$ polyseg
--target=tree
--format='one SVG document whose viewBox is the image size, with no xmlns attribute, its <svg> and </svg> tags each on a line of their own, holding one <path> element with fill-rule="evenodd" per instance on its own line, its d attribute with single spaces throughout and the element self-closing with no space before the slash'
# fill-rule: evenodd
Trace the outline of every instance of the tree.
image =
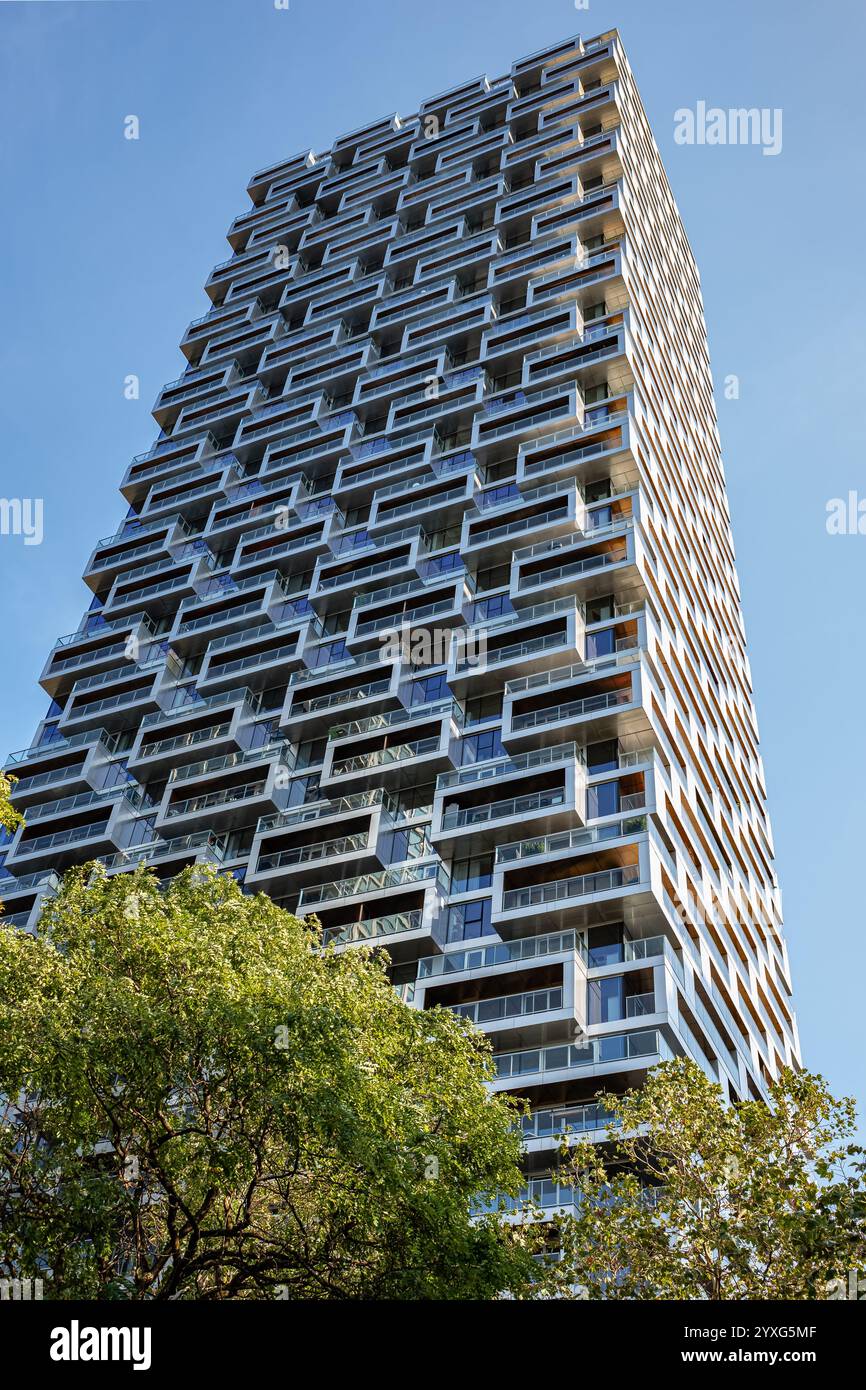
<svg viewBox="0 0 866 1390">
<path fill-rule="evenodd" d="M 566 1169 L 581 1194 L 577 1216 L 560 1222 L 564 1256 L 558 1271 L 566 1292 L 578 1290 L 581 1297 L 629 1299 L 797 1300 L 844 1296 L 850 1270 L 866 1270 L 866 1188 L 863 1150 L 850 1142 L 856 1121 L 852 1100 L 834 1101 L 822 1077 L 787 1070 L 770 1090 L 770 1105 L 752 1101 L 732 1107 L 695 1062 L 681 1058 L 654 1068 L 642 1090 L 598 1097 L 613 1119 L 606 1152 L 583 1141 L 562 1152 Z"/>
<path fill-rule="evenodd" d="M 22 822 L 23 817 L 13 806 L 10 798 L 14 784 L 17 779 L 8 776 L 0 772 L 0 828 L 12 834 Z"/>
<path fill-rule="evenodd" d="M 322 950 L 320 930 L 281 910 L 263 895 L 246 897 L 230 877 L 188 868 L 163 890 L 145 869 L 112 878 L 91 866 L 69 871 L 34 936 L 0 925 L 0 1092 L 17 1100 L 0 1123 L 0 1270 L 12 1277 L 44 1277 L 45 1297 L 167 1299 L 286 1298 L 489 1298 L 503 1291 L 522 1297 L 535 1270 L 530 1229 L 516 1230 L 494 1214 L 471 1220 L 471 1202 L 520 1187 L 520 1144 L 511 1103 L 488 1092 L 489 1050 L 448 1010 L 421 1012 L 405 1006 L 388 980 L 384 956 L 368 950 Z"/>
</svg>

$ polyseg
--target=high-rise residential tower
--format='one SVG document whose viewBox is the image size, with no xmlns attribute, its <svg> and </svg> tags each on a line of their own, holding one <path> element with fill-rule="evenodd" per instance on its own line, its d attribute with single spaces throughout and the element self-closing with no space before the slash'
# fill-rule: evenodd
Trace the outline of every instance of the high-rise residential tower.
<svg viewBox="0 0 866 1390">
<path fill-rule="evenodd" d="M 634 1085 L 659 1058 L 688 1054 L 733 1098 L 757 1097 L 798 1052 L 697 271 L 617 32 L 567 41 L 427 100 L 411 119 L 390 115 L 253 175 L 250 206 L 228 229 L 232 253 L 207 280 L 211 309 L 191 323 L 180 345 L 189 365 L 158 394 L 159 439 L 129 465 L 120 487 L 129 509 L 117 532 L 97 542 L 84 574 L 93 599 L 77 631 L 57 639 L 40 680 L 52 703 L 30 746 L 7 762 L 26 824 L 6 847 L 0 890 L 8 915 L 30 927 L 65 866 L 97 858 L 113 874 L 144 860 L 165 877 L 193 862 L 212 862 L 301 915 L 317 913 L 329 943 L 387 945 L 396 986 L 415 1007 L 452 1007 L 490 1034 L 500 1087 L 530 1098 L 525 1159 L 534 1194 L 551 1206 L 566 1199 L 549 1175 L 559 1129 L 600 1132 L 596 1090 Z"/>
</svg>

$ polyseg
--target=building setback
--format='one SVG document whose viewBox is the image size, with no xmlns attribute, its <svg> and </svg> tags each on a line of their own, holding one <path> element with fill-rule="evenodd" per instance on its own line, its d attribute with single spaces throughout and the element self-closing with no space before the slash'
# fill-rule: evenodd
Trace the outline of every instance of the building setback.
<svg viewBox="0 0 866 1390">
<path fill-rule="evenodd" d="M 26 824 L 9 843 L 0 882 L 7 915 L 31 928 L 64 867 L 96 858 L 113 874 L 144 860 L 163 878 L 194 862 L 213 863 L 297 913 L 318 915 L 329 943 L 386 945 L 396 986 L 415 1007 L 451 1007 L 485 1030 L 496 1050 L 496 1087 L 530 1098 L 525 1161 L 533 1193 L 551 1207 L 568 1200 L 550 1175 L 560 1129 L 600 1132 L 596 1090 L 634 1085 L 658 1059 L 687 1054 L 733 1099 L 758 1098 L 798 1051 L 697 270 L 619 38 L 614 30 L 586 43 L 577 37 L 425 101 L 415 117 L 389 116 L 253 175 L 250 206 L 228 229 L 232 253 L 206 281 L 212 308 L 189 326 L 181 346 L 189 365 L 156 399 L 157 442 L 131 462 L 120 487 L 129 509 L 117 533 L 97 542 L 84 576 L 94 598 L 77 631 L 57 640 L 40 679 L 52 702 L 31 746 L 6 762 Z"/>
</svg>

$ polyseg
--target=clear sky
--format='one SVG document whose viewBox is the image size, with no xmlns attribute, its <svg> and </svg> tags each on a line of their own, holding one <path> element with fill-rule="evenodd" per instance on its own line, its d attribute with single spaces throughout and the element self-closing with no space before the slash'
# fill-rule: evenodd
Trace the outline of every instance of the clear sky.
<svg viewBox="0 0 866 1390">
<path fill-rule="evenodd" d="M 866 1008 L 863 890 L 864 685 L 863 610 L 866 535 L 828 535 L 825 505 L 853 490 L 866 499 L 864 456 L 864 71 L 866 10 L 861 0 L 726 0 L 590 0 L 438 0 L 430 5 L 361 0 L 225 0 L 0 0 L 0 325 L 1 496 L 44 498 L 44 542 L 27 546 L 21 536 L 0 535 L 0 590 L 4 605 L 0 752 L 26 745 L 48 700 L 35 682 L 54 639 L 76 627 L 88 596 L 79 576 L 96 539 L 113 531 L 126 509 L 116 489 L 126 465 L 157 433 L 149 411 L 159 388 L 185 365 L 177 346 L 188 321 L 208 308 L 201 288 L 213 264 L 229 254 L 224 230 L 247 203 L 244 187 L 253 170 L 305 148 L 326 149 L 336 135 L 396 110 L 409 115 L 424 97 L 484 72 L 501 76 L 514 60 L 568 35 L 620 28 L 701 271 L 741 582 L 805 1062 L 866 1108 L 861 1027 Z M 772 158 L 753 146 L 677 145 L 674 112 L 704 100 L 708 106 L 782 109 L 782 149 Z M 140 118 L 140 140 L 122 138 L 127 115 Z M 124 378 L 140 377 L 141 399 L 125 400 Z M 739 378 L 739 399 L 725 400 L 722 382 Z"/>
</svg>

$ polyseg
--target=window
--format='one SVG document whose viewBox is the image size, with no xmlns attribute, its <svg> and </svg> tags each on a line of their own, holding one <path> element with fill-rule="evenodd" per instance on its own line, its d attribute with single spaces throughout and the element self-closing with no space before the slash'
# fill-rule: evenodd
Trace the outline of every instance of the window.
<svg viewBox="0 0 866 1390">
<path fill-rule="evenodd" d="M 499 729 L 493 729 L 469 736 L 463 739 L 461 747 L 461 765 L 465 766 L 497 757 L 504 754 L 505 750 L 501 741 Z"/>
<path fill-rule="evenodd" d="M 394 832 L 389 838 L 391 843 L 386 843 L 385 850 L 385 862 L 390 863 L 400 863 L 430 855 L 434 852 L 432 846 L 427 838 L 426 827 L 413 827 Z"/>
<path fill-rule="evenodd" d="M 511 564 L 501 564 L 478 571 L 476 589 L 480 591 L 502 588 L 506 588 L 510 585 L 511 571 Z"/>
<path fill-rule="evenodd" d="M 592 817 L 601 817 L 616 814 L 619 809 L 619 781 L 615 780 L 602 783 L 589 787 L 587 792 L 588 814 Z"/>
<path fill-rule="evenodd" d="M 481 600 L 474 605 L 473 614 L 473 621 L 511 615 L 515 612 L 513 605 L 507 593 L 500 593 Z"/>
<path fill-rule="evenodd" d="M 445 674 L 441 672 L 414 681 L 411 687 L 410 702 L 411 706 L 421 705 L 448 698 L 451 693 L 445 679 Z"/>
<path fill-rule="evenodd" d="M 586 754 L 587 767 L 590 774 L 618 769 L 618 742 L 614 739 L 589 745 Z"/>
<path fill-rule="evenodd" d="M 493 854 L 481 855 L 454 861 L 451 883 L 451 892 L 455 894 L 488 887 L 492 884 Z"/>
<path fill-rule="evenodd" d="M 624 1015 L 624 978 L 620 976 L 591 981 L 588 986 L 588 1011 L 590 1024 L 598 1024 L 612 1022 L 622 1019 Z"/>
<path fill-rule="evenodd" d="M 464 569 L 464 565 L 459 551 L 453 551 L 434 557 L 428 562 L 428 574 L 447 573 Z"/>
<path fill-rule="evenodd" d="M 500 719 L 502 714 L 502 695 L 495 692 L 490 694 L 475 696 L 466 701 L 465 712 L 465 724 L 469 725 L 487 722 L 492 719 Z"/>
<path fill-rule="evenodd" d="M 615 647 L 614 628 L 608 627 L 596 632 L 587 634 L 586 643 L 587 660 L 612 654 Z"/>
<path fill-rule="evenodd" d="M 481 936 L 496 934 L 490 924 L 491 902 L 488 897 L 453 906 L 448 909 L 446 932 L 447 943 L 455 943 Z"/>
</svg>

